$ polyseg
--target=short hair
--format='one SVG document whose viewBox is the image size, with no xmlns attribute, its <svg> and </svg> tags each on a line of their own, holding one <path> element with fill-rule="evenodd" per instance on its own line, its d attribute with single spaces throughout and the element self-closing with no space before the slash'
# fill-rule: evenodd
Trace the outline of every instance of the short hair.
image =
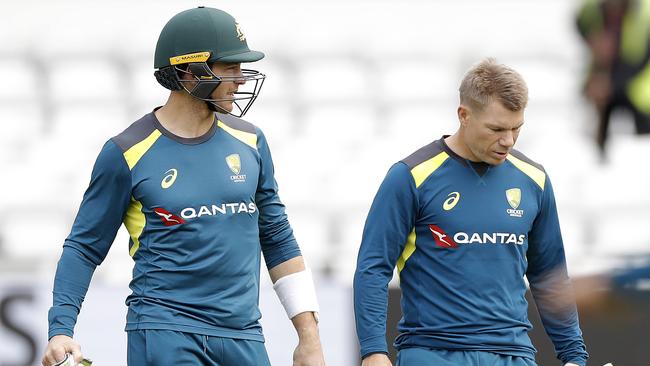
<svg viewBox="0 0 650 366">
<path fill-rule="evenodd" d="M 494 58 L 486 58 L 473 66 L 468 70 L 463 79 L 459 88 L 460 98 L 460 103 L 465 104 L 474 109 L 481 111 L 495 98 L 506 108 L 512 111 L 521 111 L 526 107 L 528 100 L 528 89 L 522 76 L 511 68 L 502 64 L 498 64 Z"/>
</svg>

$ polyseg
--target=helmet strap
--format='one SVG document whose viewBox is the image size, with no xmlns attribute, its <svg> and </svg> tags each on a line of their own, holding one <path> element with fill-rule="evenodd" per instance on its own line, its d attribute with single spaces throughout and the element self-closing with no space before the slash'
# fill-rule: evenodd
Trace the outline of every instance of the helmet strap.
<svg viewBox="0 0 650 366">
<path fill-rule="evenodd" d="M 231 112 L 221 107 L 216 103 L 211 101 L 205 101 L 205 102 L 210 110 L 214 112 L 216 112 L 224 114 L 231 114 Z"/>
</svg>

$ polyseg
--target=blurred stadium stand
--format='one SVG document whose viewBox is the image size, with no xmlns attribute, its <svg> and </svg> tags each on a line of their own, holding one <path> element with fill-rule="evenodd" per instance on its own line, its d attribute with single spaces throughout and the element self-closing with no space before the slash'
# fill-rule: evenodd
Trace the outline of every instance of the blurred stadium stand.
<svg viewBox="0 0 650 366">
<path fill-rule="evenodd" d="M 650 170 L 644 163 L 650 152 L 650 140 L 634 137 L 624 121 L 612 124 L 611 156 L 602 164 L 592 141 L 594 117 L 578 94 L 586 55 L 572 27 L 576 0 L 495 0 L 425 1 L 421 0 L 255 1 L 114 1 L 90 6 L 80 0 L 40 1 L 16 2 L 0 11 L 0 124 L 0 167 L 0 277 L 43 275 L 48 282 L 88 181 L 94 160 L 104 142 L 166 100 L 167 92 L 155 82 L 151 63 L 159 29 L 177 11 L 197 5 L 217 6 L 237 16 L 252 48 L 264 51 L 268 57 L 252 66 L 268 75 L 260 97 L 245 119 L 259 125 L 269 137 L 281 194 L 308 262 L 322 278 L 349 290 L 366 213 L 378 186 L 390 166 L 419 147 L 456 129 L 457 88 L 464 71 L 480 58 L 492 56 L 520 71 L 529 84 L 530 100 L 524 127 L 517 148 L 546 167 L 555 188 L 570 270 L 573 277 L 601 273 L 629 264 L 640 255 L 650 253 Z M 128 236 L 121 228 L 114 249 L 95 275 L 94 284 L 127 286 L 132 265 L 127 253 Z"/>
</svg>

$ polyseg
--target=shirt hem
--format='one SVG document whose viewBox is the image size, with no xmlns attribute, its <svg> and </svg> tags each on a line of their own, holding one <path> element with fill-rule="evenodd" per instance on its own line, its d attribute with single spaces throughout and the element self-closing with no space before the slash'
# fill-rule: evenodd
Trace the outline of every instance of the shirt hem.
<svg viewBox="0 0 650 366">
<path fill-rule="evenodd" d="M 124 331 L 151 330 L 170 330 L 218 337 L 247 340 L 265 342 L 264 336 L 259 331 L 251 330 L 236 330 L 218 327 L 203 327 L 188 325 L 171 324 L 155 322 L 140 322 L 138 323 L 127 323 Z"/>
<path fill-rule="evenodd" d="M 473 347 L 453 346 L 437 346 L 415 345 L 401 345 L 395 347 L 399 351 L 410 348 L 419 348 L 435 350 L 460 351 L 467 351 L 488 352 L 503 355 L 527 358 L 530 359 L 535 360 L 535 352 L 531 351 L 518 350 L 514 349 L 503 349 L 501 348 L 497 349 L 493 347 L 479 347 L 471 346 Z"/>
</svg>

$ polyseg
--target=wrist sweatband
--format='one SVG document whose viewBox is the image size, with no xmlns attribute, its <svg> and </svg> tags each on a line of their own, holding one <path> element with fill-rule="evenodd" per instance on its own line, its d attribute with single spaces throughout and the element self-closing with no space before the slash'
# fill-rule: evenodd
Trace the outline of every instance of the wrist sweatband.
<svg viewBox="0 0 650 366">
<path fill-rule="evenodd" d="M 312 277 L 311 270 L 308 268 L 303 271 L 290 274 L 278 279 L 273 286 L 275 291 L 287 314 L 290 319 L 303 312 L 313 312 L 317 321 L 319 308 Z"/>
</svg>

